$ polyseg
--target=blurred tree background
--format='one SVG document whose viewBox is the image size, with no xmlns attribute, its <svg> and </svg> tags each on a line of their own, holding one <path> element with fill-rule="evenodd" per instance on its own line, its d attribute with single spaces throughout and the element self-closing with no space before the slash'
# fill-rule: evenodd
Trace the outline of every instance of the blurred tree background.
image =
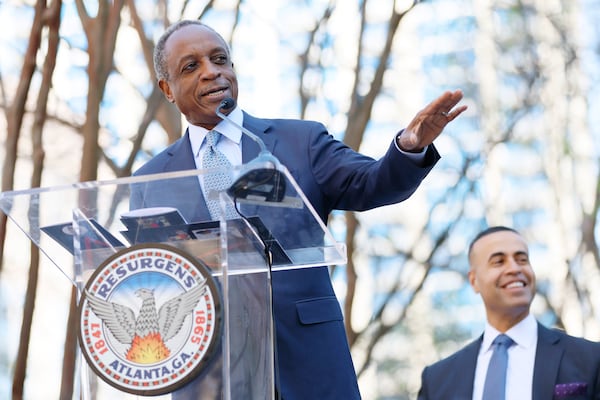
<svg viewBox="0 0 600 400">
<path fill-rule="evenodd" d="M 414 195 L 403 203 L 361 213 L 334 213 L 330 222 L 331 231 L 348 246 L 348 265 L 332 266 L 332 277 L 346 316 L 346 326 L 364 399 L 415 399 L 422 368 L 457 349 L 482 331 L 485 311 L 467 281 L 466 247 L 476 232 L 491 224 L 505 224 L 520 230 L 528 240 L 539 284 L 533 312 L 545 324 L 600 341 L 600 262 L 597 242 L 600 194 L 598 163 L 600 150 L 600 81 L 600 0 L 365 0 L 361 1 L 317 0 L 264 2 L 259 0 L 172 1 L 118 0 L 0 0 L 0 114 L 2 191 L 129 176 L 136 168 L 182 134 L 185 127 L 176 109 L 165 101 L 155 85 L 151 57 L 155 42 L 167 25 L 181 18 L 198 18 L 214 27 L 230 42 L 240 85 L 239 105 L 256 116 L 315 119 L 325 123 L 333 135 L 374 158 L 382 155 L 392 138 L 421 107 L 445 90 L 463 89 L 469 110 L 448 127 L 436 144 L 443 158 Z M 75 332 L 68 328 L 74 305 L 71 284 L 40 256 L 0 212 L 0 398 L 73 398 Z"/>
</svg>

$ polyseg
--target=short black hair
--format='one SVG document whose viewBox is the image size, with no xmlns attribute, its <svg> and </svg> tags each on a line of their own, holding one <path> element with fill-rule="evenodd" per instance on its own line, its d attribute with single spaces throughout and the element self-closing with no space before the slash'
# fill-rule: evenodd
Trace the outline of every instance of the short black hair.
<svg viewBox="0 0 600 400">
<path fill-rule="evenodd" d="M 230 49 L 229 46 L 223 37 L 214 29 L 198 20 L 181 20 L 168 27 L 158 40 L 155 47 L 153 57 L 154 68 L 157 81 L 163 80 L 168 81 L 169 79 L 168 71 L 166 61 L 166 51 L 165 49 L 167 41 L 173 33 L 186 26 L 193 25 L 197 25 L 210 30 L 216 34 L 223 42 L 228 53 L 230 53 Z"/>
<path fill-rule="evenodd" d="M 504 226 L 492 226 L 478 233 L 471 242 L 468 249 L 468 257 L 470 258 L 472 250 L 473 247 L 476 242 L 483 237 L 496 232 L 507 231 L 515 233 L 519 235 L 521 234 L 516 230 L 512 228 Z"/>
</svg>

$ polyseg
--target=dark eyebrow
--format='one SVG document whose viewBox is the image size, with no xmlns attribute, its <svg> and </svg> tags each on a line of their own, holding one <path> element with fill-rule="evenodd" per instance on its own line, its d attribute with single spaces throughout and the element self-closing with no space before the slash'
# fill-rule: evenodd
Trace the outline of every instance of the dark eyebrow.
<svg viewBox="0 0 600 400">
<path fill-rule="evenodd" d="M 494 258 L 495 257 L 506 256 L 506 253 L 502 252 L 496 252 L 494 253 L 493 253 L 489 256 L 488 261 Z M 523 250 L 521 250 L 514 253 L 514 256 L 524 256 L 528 257 L 528 252 Z"/>
<path fill-rule="evenodd" d="M 493 253 L 489 256 L 488 261 L 496 257 L 503 256 L 507 255 L 503 252 L 496 252 L 494 253 Z"/>
<path fill-rule="evenodd" d="M 229 52 L 227 48 L 222 46 L 218 46 L 214 48 L 212 52 L 223 52 L 229 55 Z"/>
<path fill-rule="evenodd" d="M 217 54 L 224 53 L 226 54 L 229 59 L 230 55 L 226 47 L 220 46 L 215 46 L 214 48 L 210 50 L 209 55 L 209 56 L 213 56 Z M 189 59 L 196 59 L 196 55 L 192 52 L 193 53 L 186 54 L 180 57 L 179 61 L 185 61 Z"/>
<path fill-rule="evenodd" d="M 195 56 L 191 54 L 188 54 L 183 56 L 178 59 L 178 65 L 180 65 L 184 64 L 190 60 L 195 60 Z"/>
</svg>

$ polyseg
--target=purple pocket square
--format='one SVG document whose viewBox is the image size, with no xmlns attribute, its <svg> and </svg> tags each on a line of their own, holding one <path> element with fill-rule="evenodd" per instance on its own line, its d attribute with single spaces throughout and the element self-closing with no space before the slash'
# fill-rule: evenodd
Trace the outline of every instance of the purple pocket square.
<svg viewBox="0 0 600 400">
<path fill-rule="evenodd" d="M 573 382 L 571 383 L 567 383 L 559 384 L 555 385 L 554 390 L 554 399 L 561 399 L 566 398 L 570 396 L 581 395 L 585 395 L 587 391 L 587 382 Z"/>
</svg>

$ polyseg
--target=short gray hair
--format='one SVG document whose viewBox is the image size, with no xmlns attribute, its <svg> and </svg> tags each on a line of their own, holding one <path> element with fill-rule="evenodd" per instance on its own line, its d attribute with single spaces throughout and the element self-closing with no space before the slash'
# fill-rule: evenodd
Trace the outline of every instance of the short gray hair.
<svg viewBox="0 0 600 400">
<path fill-rule="evenodd" d="M 173 33 L 186 26 L 191 25 L 196 25 L 204 27 L 214 32 L 224 43 L 229 55 L 230 53 L 229 46 L 222 36 L 211 27 L 197 20 L 181 20 L 169 26 L 159 39 L 155 47 L 153 57 L 153 63 L 157 81 L 163 80 L 167 81 L 169 77 L 165 51 L 166 43 L 169 38 Z"/>
</svg>

